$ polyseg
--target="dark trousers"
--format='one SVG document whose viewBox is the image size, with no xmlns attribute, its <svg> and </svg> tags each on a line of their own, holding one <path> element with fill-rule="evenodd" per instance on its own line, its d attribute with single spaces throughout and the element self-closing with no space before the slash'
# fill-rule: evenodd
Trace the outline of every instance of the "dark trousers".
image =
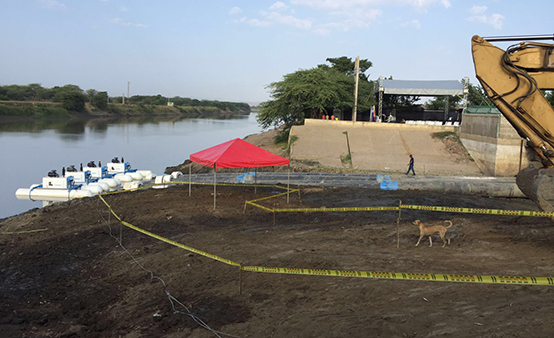
<svg viewBox="0 0 554 338">
<path fill-rule="evenodd" d="M 406 171 L 406 175 L 409 174 L 409 173 L 411 170 L 414 176 L 415 174 L 415 170 L 414 172 L 413 164 L 410 164 L 407 173 Z"/>
</svg>

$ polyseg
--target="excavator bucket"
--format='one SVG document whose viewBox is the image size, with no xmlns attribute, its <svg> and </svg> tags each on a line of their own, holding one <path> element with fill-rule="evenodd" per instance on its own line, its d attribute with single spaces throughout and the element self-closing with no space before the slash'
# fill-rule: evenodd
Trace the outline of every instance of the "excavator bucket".
<svg viewBox="0 0 554 338">
<path fill-rule="evenodd" d="M 516 177 L 516 183 L 519 188 L 524 194 L 535 202 L 543 211 L 554 212 L 554 168 L 535 168 L 529 167 L 520 171 Z"/>
</svg>

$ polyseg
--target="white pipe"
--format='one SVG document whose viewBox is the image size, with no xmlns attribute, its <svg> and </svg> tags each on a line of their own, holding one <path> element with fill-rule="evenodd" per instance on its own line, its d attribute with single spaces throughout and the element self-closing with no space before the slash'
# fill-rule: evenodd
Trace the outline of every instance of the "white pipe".
<svg viewBox="0 0 554 338">
<path fill-rule="evenodd" d="M 70 190 L 70 191 L 63 189 L 51 189 L 37 188 L 33 189 L 27 188 L 19 188 L 15 194 L 18 200 L 46 200 L 65 201 L 76 198 L 93 197 L 93 192 L 86 190 Z"/>
</svg>

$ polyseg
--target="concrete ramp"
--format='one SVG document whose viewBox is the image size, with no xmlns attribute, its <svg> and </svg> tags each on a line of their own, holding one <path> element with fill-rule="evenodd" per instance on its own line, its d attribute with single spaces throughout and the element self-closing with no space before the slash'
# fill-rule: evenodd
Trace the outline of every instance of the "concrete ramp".
<svg viewBox="0 0 554 338">
<path fill-rule="evenodd" d="M 344 132 L 348 133 L 353 165 L 354 169 L 367 170 L 388 173 L 405 173 L 409 159 L 409 154 L 413 154 L 415 161 L 415 171 L 417 175 L 480 176 L 481 172 L 475 163 L 470 160 L 466 154 L 458 154 L 450 152 L 441 140 L 431 138 L 433 133 L 444 131 L 455 131 L 456 127 L 445 126 L 409 125 L 405 124 L 387 123 L 338 121 L 306 119 L 304 126 L 294 126 L 291 131 L 291 140 L 296 138 L 291 147 L 291 158 L 295 160 L 306 160 L 319 162 L 324 167 L 349 168 L 349 164 L 342 163 L 340 159 L 348 154 L 347 138 Z"/>
</svg>

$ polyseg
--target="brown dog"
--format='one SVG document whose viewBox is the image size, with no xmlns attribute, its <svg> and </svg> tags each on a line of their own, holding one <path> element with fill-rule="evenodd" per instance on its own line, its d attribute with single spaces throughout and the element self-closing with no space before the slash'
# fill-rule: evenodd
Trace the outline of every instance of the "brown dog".
<svg viewBox="0 0 554 338">
<path fill-rule="evenodd" d="M 432 241 L 431 236 L 436 233 L 438 233 L 440 237 L 444 242 L 443 247 L 445 247 L 447 243 L 445 239 L 445 235 L 448 228 L 452 227 L 452 222 L 448 220 L 444 221 L 449 223 L 449 226 L 438 225 L 426 226 L 419 220 L 415 220 L 412 224 L 418 226 L 420 231 L 420 235 L 416 245 L 417 247 L 424 236 L 429 236 L 430 243 L 430 247 L 432 247 Z M 450 239 L 448 239 L 448 244 L 450 244 Z"/>
</svg>

